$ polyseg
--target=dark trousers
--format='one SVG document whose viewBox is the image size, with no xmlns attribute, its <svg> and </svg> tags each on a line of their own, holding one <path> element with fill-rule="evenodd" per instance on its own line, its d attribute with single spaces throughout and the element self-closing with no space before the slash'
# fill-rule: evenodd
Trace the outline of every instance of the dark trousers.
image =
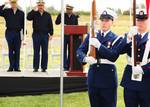
<svg viewBox="0 0 150 107">
<path fill-rule="evenodd" d="M 148 91 L 144 91 L 140 92 L 142 91 L 137 91 L 125 88 L 124 91 L 124 96 L 125 106 L 128 107 L 150 107 L 150 92 Z"/>
<path fill-rule="evenodd" d="M 33 45 L 34 51 L 33 66 L 34 69 L 39 69 L 40 57 L 40 47 L 41 49 L 41 53 L 42 51 L 41 58 L 42 56 L 41 61 L 41 68 L 43 69 L 47 69 L 48 57 L 48 48 L 49 36 L 47 34 L 33 33 L 32 37 L 33 39 Z"/>
<path fill-rule="evenodd" d="M 107 89 L 98 88 L 94 87 L 89 87 L 88 90 L 89 96 L 91 107 L 116 107 L 117 97 L 117 88 Z"/>
<path fill-rule="evenodd" d="M 70 36 L 69 35 L 65 35 L 64 38 L 64 59 L 63 63 L 64 65 L 63 64 L 64 69 L 69 70 L 70 64 Z"/>
<path fill-rule="evenodd" d="M 6 33 L 5 34 L 8 45 L 9 53 L 9 62 L 10 64 L 9 69 L 11 69 L 18 70 L 20 65 L 20 55 L 21 41 L 21 37 L 20 32 L 6 30 Z"/>
</svg>

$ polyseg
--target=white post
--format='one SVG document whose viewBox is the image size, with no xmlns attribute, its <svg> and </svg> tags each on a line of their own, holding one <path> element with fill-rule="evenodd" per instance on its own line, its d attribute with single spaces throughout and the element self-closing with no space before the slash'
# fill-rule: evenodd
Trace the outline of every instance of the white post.
<svg viewBox="0 0 150 107">
<path fill-rule="evenodd" d="M 30 0 L 30 12 L 32 9 L 33 4 L 32 6 L 32 0 Z"/>
<path fill-rule="evenodd" d="M 130 0 L 130 28 L 132 25 L 132 8 L 133 0 Z"/>
<path fill-rule="evenodd" d="M 26 40 L 25 42 L 26 35 L 27 25 L 26 27 L 27 23 L 26 25 L 27 20 L 26 22 L 27 13 L 26 9 L 27 5 L 26 6 L 26 1 L 23 3 L 25 3 L 24 12 L 24 30 L 22 39 L 23 53 L 24 57 L 25 59 L 26 58 L 25 46 L 26 44 L 25 45 Z M 23 73 L 23 77 L 24 76 L 24 72 L 26 63 L 26 60 L 24 59 L 23 63 L 24 63 L 23 66 L 24 64 L 24 69 L 22 73 Z"/>
<path fill-rule="evenodd" d="M 64 73 L 63 68 L 63 60 L 64 46 L 64 0 L 61 0 L 61 60 L 60 73 L 60 107 L 63 107 L 63 77 Z"/>
</svg>

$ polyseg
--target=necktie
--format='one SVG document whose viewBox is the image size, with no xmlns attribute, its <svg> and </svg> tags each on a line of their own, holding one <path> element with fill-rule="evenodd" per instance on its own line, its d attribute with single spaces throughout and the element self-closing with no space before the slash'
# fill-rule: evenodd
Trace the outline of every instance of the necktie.
<svg viewBox="0 0 150 107">
<path fill-rule="evenodd" d="M 101 33 L 101 37 L 104 38 L 104 33 Z"/>
<path fill-rule="evenodd" d="M 142 35 L 140 34 L 138 34 L 137 37 L 137 44 L 140 45 Z"/>
<path fill-rule="evenodd" d="M 137 42 L 139 43 L 141 40 L 142 35 L 140 34 L 138 34 L 137 37 Z"/>
</svg>

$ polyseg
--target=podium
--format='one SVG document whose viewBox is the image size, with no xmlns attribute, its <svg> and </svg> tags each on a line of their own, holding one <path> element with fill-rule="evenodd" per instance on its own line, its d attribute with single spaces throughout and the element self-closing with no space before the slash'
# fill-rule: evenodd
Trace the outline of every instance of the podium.
<svg viewBox="0 0 150 107">
<path fill-rule="evenodd" d="M 70 36 L 70 67 L 68 72 L 66 72 L 67 76 L 86 76 L 86 73 L 83 72 L 83 67 L 82 65 L 79 61 L 76 56 L 76 51 L 79 47 L 83 40 L 83 35 L 86 34 L 87 34 L 88 30 L 88 26 L 84 26 L 72 25 L 65 25 L 64 28 L 64 34 L 68 36 Z"/>
</svg>

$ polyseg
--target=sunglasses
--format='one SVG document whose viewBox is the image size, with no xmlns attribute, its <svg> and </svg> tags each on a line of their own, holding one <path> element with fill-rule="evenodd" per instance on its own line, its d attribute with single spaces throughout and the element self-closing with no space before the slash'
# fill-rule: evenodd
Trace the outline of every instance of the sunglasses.
<svg viewBox="0 0 150 107">
<path fill-rule="evenodd" d="M 40 6 L 45 6 L 43 5 L 37 5 Z"/>
<path fill-rule="evenodd" d="M 16 4 L 16 2 L 11 2 L 12 4 Z"/>
</svg>

